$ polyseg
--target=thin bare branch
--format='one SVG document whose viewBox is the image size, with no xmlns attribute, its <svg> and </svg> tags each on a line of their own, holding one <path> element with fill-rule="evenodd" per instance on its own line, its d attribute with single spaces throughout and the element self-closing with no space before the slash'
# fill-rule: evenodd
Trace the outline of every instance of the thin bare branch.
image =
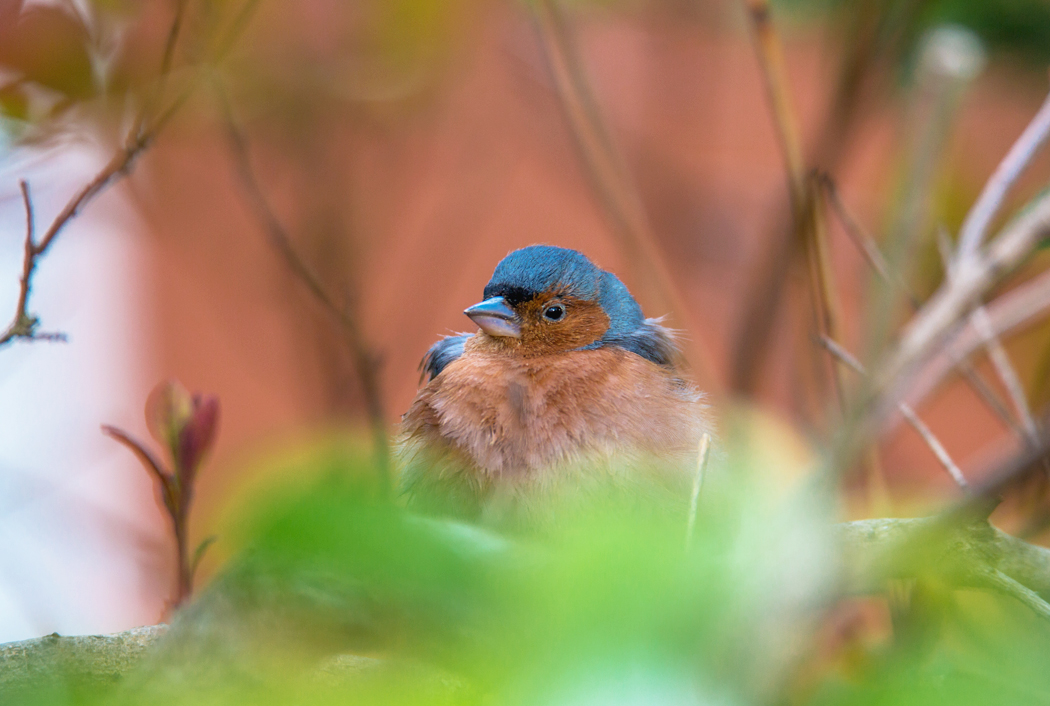
<svg viewBox="0 0 1050 706">
<path fill-rule="evenodd" d="M 781 44 L 770 17 L 770 10 L 767 0 L 743 0 L 755 39 L 756 51 L 784 160 L 795 223 L 796 235 L 805 245 L 810 277 L 810 290 L 817 327 L 821 334 L 833 340 L 839 340 L 840 307 L 830 260 L 830 253 L 824 221 L 824 204 L 817 174 L 806 175 L 796 111 L 792 104 Z M 837 398 L 844 411 L 846 406 L 844 377 L 838 361 L 833 360 L 832 378 Z M 880 483 L 879 479 L 872 478 L 873 483 Z"/>
<path fill-rule="evenodd" d="M 996 334 L 986 308 L 980 306 L 975 308 L 970 317 L 970 321 L 974 329 L 983 341 L 984 347 L 995 370 L 1010 398 L 1018 417 L 1022 422 L 1026 440 L 1032 444 L 1039 438 L 1039 432 L 1028 403 L 1027 398 L 1018 374 L 1009 357 L 1000 339 Z"/>
<path fill-rule="evenodd" d="M 907 287 L 891 276 L 888 262 L 873 238 L 845 204 L 840 195 L 834 180 L 829 174 L 821 173 L 820 182 L 823 187 L 829 202 L 843 227 L 847 235 L 874 271 L 887 283 L 896 282 L 902 287 Z"/>
<path fill-rule="evenodd" d="M 897 407 L 902 415 L 921 437 L 934 454 L 939 462 L 961 489 L 965 491 L 969 490 L 969 485 L 960 469 L 952 459 L 943 445 L 924 422 L 920 419 L 914 409 L 906 403 L 901 402 Z"/>
<path fill-rule="evenodd" d="M 914 409 L 909 405 L 903 402 L 898 405 L 898 409 L 905 420 L 911 425 L 924 441 L 942 466 L 958 486 L 964 491 L 969 491 L 969 485 L 961 471 L 943 445 L 930 429 L 918 416 Z M 862 376 L 866 375 L 866 370 L 859 360 L 839 344 L 823 335 L 819 340 L 822 346 L 834 357 L 844 363 L 858 374 Z"/>
<path fill-rule="evenodd" d="M 537 0 L 530 5 L 558 98 L 587 175 L 640 282 L 641 290 L 661 312 L 669 312 L 688 330 L 697 332 L 691 311 L 674 285 L 674 280 L 651 231 L 641 198 L 617 149 L 595 99 L 570 33 L 555 0 Z M 696 334 L 685 340 L 686 354 L 699 384 L 710 392 L 719 392 L 724 386 L 714 372 L 713 357 Z"/>
<path fill-rule="evenodd" d="M 25 180 L 20 180 L 20 189 L 22 194 L 27 223 L 24 250 L 23 273 L 21 278 L 20 295 L 15 309 L 24 317 L 26 308 L 34 263 L 35 245 L 35 217 L 29 183 Z"/>
<path fill-rule="evenodd" d="M 848 236 L 874 271 L 888 284 L 898 287 L 907 299 L 914 310 L 918 311 L 923 304 L 905 281 L 891 272 L 887 261 L 871 234 L 867 231 L 842 200 L 831 175 L 823 174 L 822 184 L 830 202 Z M 957 367 L 961 375 L 978 396 L 1006 426 L 1022 438 L 1026 438 L 1026 432 L 1014 418 L 996 392 L 987 385 L 974 366 L 966 358 L 958 359 Z M 939 239 L 939 245 L 946 254 L 950 249 L 942 241 L 946 234 L 942 229 L 937 232 Z M 950 259 L 942 256 L 943 262 L 949 263 Z"/>
<path fill-rule="evenodd" d="M 162 54 L 158 79 L 137 115 L 133 125 L 128 134 L 128 140 L 137 140 L 142 134 L 143 127 L 149 119 L 156 105 L 163 97 L 165 87 L 173 64 L 175 50 L 183 24 L 187 0 L 175 0 L 175 13 L 167 36 Z"/>
<path fill-rule="evenodd" d="M 0 336 L 0 348 L 16 339 L 33 340 L 42 340 L 56 342 L 66 342 L 65 334 L 56 332 L 44 333 L 38 331 L 39 319 L 28 310 L 33 278 L 40 253 L 35 241 L 35 219 L 29 183 L 20 179 L 20 187 L 27 219 L 26 236 L 23 251 L 23 267 L 20 279 L 19 293 L 12 321 Z"/>
<path fill-rule="evenodd" d="M 806 202 L 805 167 L 796 115 L 789 92 L 783 52 L 779 38 L 772 24 L 768 0 L 743 0 L 755 39 L 757 55 L 788 177 L 788 184 L 797 223 L 801 221 Z"/>
<path fill-rule="evenodd" d="M 992 221 L 1002 205 L 1007 193 L 1050 136 L 1050 95 L 1048 95 L 1040 109 L 1007 154 L 985 186 L 979 197 L 967 215 L 960 230 L 959 244 L 954 261 L 959 262 L 975 256 Z"/>
<path fill-rule="evenodd" d="M 1026 209 L 992 241 L 980 256 L 959 261 L 950 280 L 945 282 L 907 326 L 899 343 L 873 377 L 878 398 L 870 411 L 872 421 L 882 420 L 898 401 L 904 398 L 915 381 L 916 368 L 944 345 L 944 340 L 974 303 L 978 301 L 1006 274 L 1015 270 L 1050 232 L 1050 194 L 1045 194 Z"/>
<path fill-rule="evenodd" d="M 1025 327 L 1050 314 L 1050 270 L 1002 295 L 985 306 L 992 333 L 997 337 L 1001 337 Z M 984 345 L 984 337 L 969 323 L 936 356 L 920 367 L 914 377 L 912 385 L 905 393 L 905 397 L 911 404 L 916 405 L 927 396 L 939 385 L 958 362 L 967 358 Z"/>
<path fill-rule="evenodd" d="M 269 243 L 292 273 L 337 323 L 342 331 L 363 390 L 372 431 L 381 493 L 386 497 L 393 491 L 390 474 L 388 441 L 382 396 L 379 383 L 377 358 L 368 342 L 358 319 L 357 313 L 349 303 L 340 303 L 296 250 L 288 232 L 269 204 L 252 166 L 247 139 L 235 121 L 227 96 L 220 85 L 216 82 L 215 89 L 221 110 L 227 137 L 237 174 L 253 214 L 260 223 Z"/>
<path fill-rule="evenodd" d="M 686 529 L 685 546 L 687 552 L 691 547 L 694 534 L 699 501 L 706 473 L 706 467 L 709 454 L 711 437 L 708 433 L 704 433 L 699 441 L 697 466 L 692 489 Z"/>
<path fill-rule="evenodd" d="M 1001 383 L 1006 390 L 1017 415 L 1022 425 L 1022 438 L 1031 445 L 1037 443 L 1039 436 L 1038 428 L 1033 417 L 1020 379 L 1000 339 L 994 332 L 986 310 L 983 304 L 978 304 L 971 313 L 969 319 L 974 329 L 983 340 L 983 346 Z M 947 230 L 942 227 L 937 229 L 936 235 L 946 279 L 953 278 L 956 267 L 952 252 L 952 247 Z"/>
<path fill-rule="evenodd" d="M 148 101 L 138 114 L 121 147 L 97 175 L 70 199 L 51 223 L 38 243 L 34 244 L 30 238 L 27 243 L 19 301 L 12 322 L 0 336 L 0 348 L 16 339 L 35 340 L 65 340 L 64 335 L 55 333 L 45 334 L 37 332 L 38 319 L 29 312 L 29 297 L 32 285 L 32 277 L 38 262 L 49 250 L 65 227 L 88 205 L 111 185 L 130 173 L 139 157 L 149 147 L 174 116 L 186 103 L 199 84 L 199 76 L 151 122 L 147 119 Z M 224 58 L 246 26 L 259 0 L 246 0 L 232 28 L 226 35 L 212 59 L 216 63 Z M 167 75 L 171 68 L 170 52 L 174 50 L 182 20 L 184 0 L 179 0 L 179 5 L 169 34 L 162 65 L 163 74 Z M 23 187 L 23 196 L 29 204 L 28 187 Z"/>
</svg>

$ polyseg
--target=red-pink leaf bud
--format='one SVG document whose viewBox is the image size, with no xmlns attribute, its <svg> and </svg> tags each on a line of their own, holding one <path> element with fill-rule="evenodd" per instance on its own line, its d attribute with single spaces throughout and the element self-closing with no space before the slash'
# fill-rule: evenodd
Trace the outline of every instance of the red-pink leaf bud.
<svg viewBox="0 0 1050 706">
<path fill-rule="evenodd" d="M 176 459 L 176 466 L 182 488 L 190 488 L 200 463 L 213 444 L 217 428 L 219 412 L 219 399 L 213 395 L 204 396 L 197 394 L 192 399 L 192 413 L 188 421 L 181 430 L 179 437 L 178 453 Z"/>
<path fill-rule="evenodd" d="M 177 460 L 179 441 L 181 432 L 193 414 L 193 398 L 183 385 L 175 379 L 160 382 L 151 392 L 146 403 L 145 413 L 147 425 L 153 437 Z"/>
</svg>

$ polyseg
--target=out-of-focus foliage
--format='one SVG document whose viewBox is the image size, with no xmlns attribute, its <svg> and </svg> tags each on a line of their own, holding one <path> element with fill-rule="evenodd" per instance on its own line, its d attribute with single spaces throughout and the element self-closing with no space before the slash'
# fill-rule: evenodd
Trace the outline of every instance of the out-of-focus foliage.
<svg viewBox="0 0 1050 706">
<path fill-rule="evenodd" d="M 931 25 L 948 22 L 961 24 L 975 32 L 992 47 L 1009 51 L 1040 64 L 1046 63 L 1050 58 L 1050 4 L 1044 0 L 997 0 L 993 2 L 978 0 L 942 0 L 930 3 L 922 18 Z"/>
<path fill-rule="evenodd" d="M 887 17 L 895 17 L 905 20 L 910 26 L 905 27 L 897 26 L 896 31 L 904 31 L 916 41 L 929 28 L 946 23 L 959 24 L 973 31 L 993 49 L 1013 54 L 1039 65 L 1045 64 L 1050 58 L 1050 3 L 1043 0 L 889 0 L 873 4 L 864 0 L 775 0 L 775 4 L 794 9 L 804 9 L 808 15 L 829 12 L 853 13 L 876 7 Z"/>
<path fill-rule="evenodd" d="M 627 498 L 613 490 L 552 525 L 513 535 L 412 514 L 372 499 L 369 467 L 358 461 L 321 456 L 314 461 L 312 479 L 274 489 L 247 513 L 241 557 L 176 621 L 168 644 L 162 643 L 139 671 L 102 690 L 51 680 L 41 683 L 37 703 L 348 703 L 407 704 L 450 703 L 550 704 L 941 703 L 1042 703 L 1050 685 L 1044 665 L 1050 634 L 1019 607 L 976 593 L 957 592 L 933 580 L 921 583 L 894 606 L 895 636 L 891 641 L 883 602 L 844 600 L 838 593 L 839 561 L 831 530 L 835 508 L 800 481 L 787 488 L 770 486 L 759 464 L 767 451 L 801 459 L 798 441 L 767 421 L 746 430 L 727 429 L 728 453 L 714 462 L 705 487 L 692 548 L 684 549 L 685 518 L 635 494 Z"/>
</svg>

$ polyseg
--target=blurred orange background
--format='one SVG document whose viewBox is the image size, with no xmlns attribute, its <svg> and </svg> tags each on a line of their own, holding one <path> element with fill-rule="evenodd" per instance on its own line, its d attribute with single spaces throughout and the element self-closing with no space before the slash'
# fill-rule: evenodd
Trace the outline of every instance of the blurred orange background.
<svg viewBox="0 0 1050 706">
<path fill-rule="evenodd" d="M 417 389 L 419 360 L 438 336 L 471 329 L 461 310 L 476 302 L 495 264 L 510 250 L 540 241 L 578 249 L 637 289 L 638 270 L 621 249 L 578 155 L 530 16 L 524 4 L 481 0 L 421 4 L 420 15 L 396 16 L 407 3 L 313 1 L 263 4 L 222 72 L 262 187 L 304 257 L 330 286 L 355 302 L 370 344 L 381 359 L 380 380 L 387 421 L 393 429 Z M 147 322 L 141 355 L 148 373 L 111 422 L 146 437 L 141 407 L 153 382 L 170 376 L 222 398 L 219 444 L 200 478 L 191 526 L 195 542 L 214 532 L 237 489 L 251 483 L 254 458 L 330 430 L 360 430 L 366 425 L 361 389 L 337 328 L 269 246 L 239 182 L 213 95 L 205 89 L 152 147 L 130 178 L 114 189 L 137 213 L 144 250 L 141 301 Z M 790 217 L 784 165 L 744 12 L 737 2 L 584 5 L 567 13 L 597 100 L 641 196 L 656 242 L 697 325 L 684 333 L 710 350 L 716 378 L 728 389 L 734 345 L 759 265 Z M 936 186 L 937 213 L 952 230 L 1045 96 L 1046 72 L 996 54 L 960 104 Z M 915 94 L 891 67 L 876 65 L 837 156 L 815 166 L 830 171 L 845 201 L 874 234 L 887 228 L 907 151 Z M 826 119 L 848 43 L 840 22 L 811 21 L 787 13 L 774 16 L 785 44 L 787 70 L 808 155 L 826 155 Z M 799 385 L 799 330 L 808 315 L 799 271 L 778 317 L 753 400 L 815 436 L 825 413 Z M 964 386 L 953 382 L 920 411 L 965 470 L 978 470 L 989 449 L 1010 441 L 1002 425 Z M 901 426 L 885 441 L 883 461 L 891 491 L 902 507 L 952 497 L 957 491 L 915 432 Z M 871 272 L 835 221 L 829 229 L 849 348 L 861 351 L 864 308 Z M 154 62 L 171 16 L 166 3 L 150 3 L 136 26 L 133 45 L 141 60 Z M 1043 328 L 1010 344 L 1020 367 L 1028 371 L 1048 336 Z M 1050 159 L 1043 155 L 1030 170 L 1013 202 L 1022 204 L 1050 175 Z M 145 506 L 153 507 L 151 479 L 131 466 L 126 480 Z M 940 277 L 931 243 L 916 279 L 929 290 Z M 159 614 L 169 580 L 158 576 L 150 590 Z M 640 294 L 647 316 L 666 315 Z M 158 543 L 167 531 L 160 511 L 155 516 Z"/>
</svg>

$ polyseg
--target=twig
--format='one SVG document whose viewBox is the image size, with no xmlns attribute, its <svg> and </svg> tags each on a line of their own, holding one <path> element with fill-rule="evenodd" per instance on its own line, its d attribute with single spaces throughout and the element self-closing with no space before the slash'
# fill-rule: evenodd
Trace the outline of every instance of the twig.
<svg viewBox="0 0 1050 706">
<path fill-rule="evenodd" d="M 144 105 L 129 131 L 122 147 L 116 151 L 104 168 L 86 185 L 73 196 L 50 224 L 38 244 L 33 244 L 31 239 L 27 240 L 19 300 L 11 323 L 0 336 L 0 348 L 16 339 L 33 340 L 65 340 L 64 334 L 38 334 L 39 319 L 29 312 L 29 297 L 32 286 L 32 277 L 39 260 L 46 254 L 65 227 L 90 203 L 109 186 L 130 173 L 139 157 L 153 142 L 174 116 L 185 104 L 197 85 L 195 80 L 151 123 L 144 115 L 148 105 Z M 221 60 L 233 45 L 259 0 L 246 0 L 234 26 L 225 36 L 214 58 L 215 62 Z M 173 47 L 182 21 L 181 1 L 169 35 L 168 44 Z M 169 73 L 171 64 L 167 47 L 162 65 L 165 73 Z M 23 197 L 29 204 L 28 187 L 23 186 Z M 31 213 L 31 207 L 27 205 L 27 212 Z"/>
<path fill-rule="evenodd" d="M 1015 410 L 1023 425 L 1026 440 L 1031 443 L 1038 439 L 1039 434 L 1037 426 L 1031 411 L 1020 379 L 999 337 L 996 335 L 986 308 L 978 305 L 971 314 L 970 321 L 977 333 L 981 338 L 986 351 L 1000 380 L 1007 391 Z"/>
<path fill-rule="evenodd" d="M 27 221 L 23 260 L 23 266 L 14 317 L 8 327 L 0 336 L 0 348 L 17 338 L 33 340 L 66 341 L 66 336 L 61 333 L 41 333 L 37 331 L 39 319 L 28 312 L 28 308 L 33 276 L 39 255 L 38 246 L 34 243 L 35 220 L 29 183 L 20 179 L 20 185 Z"/>
<path fill-rule="evenodd" d="M 176 7 L 175 14 L 166 39 L 161 61 L 158 79 L 156 85 L 140 110 L 128 135 L 129 139 L 137 139 L 140 135 L 143 126 L 148 119 L 157 102 L 163 95 L 168 76 L 171 70 L 174 58 L 174 54 L 183 23 L 187 0 L 175 0 Z"/>
<path fill-rule="evenodd" d="M 799 130 L 789 92 L 781 44 L 770 19 L 770 10 L 767 0 L 743 0 L 755 38 L 757 55 L 778 138 L 788 175 L 788 185 L 797 222 L 799 222 L 807 201 L 805 179 L 805 168 L 799 136 Z"/>
<path fill-rule="evenodd" d="M 388 442 L 383 402 L 378 378 L 377 359 L 366 339 L 358 319 L 357 313 L 349 303 L 339 303 L 322 282 L 320 278 L 298 253 L 292 243 L 290 235 L 272 209 L 252 168 L 247 139 L 236 123 L 227 96 L 217 82 L 215 88 L 236 170 L 252 211 L 262 227 L 268 241 L 295 277 L 304 285 L 314 298 L 335 320 L 342 330 L 363 390 L 374 443 L 375 459 L 381 493 L 385 498 L 392 492 L 392 483 L 390 475 Z"/>
<path fill-rule="evenodd" d="M 1050 135 L 1050 95 L 1048 95 L 1040 109 L 996 169 L 966 217 L 960 231 L 959 244 L 955 259 L 957 263 L 975 256 L 994 217 L 1001 207 L 1007 193 Z"/>
<path fill-rule="evenodd" d="M 697 466 L 692 489 L 686 529 L 685 544 L 686 552 L 690 549 L 692 545 L 699 501 L 704 481 L 710 446 L 710 437 L 709 433 L 704 433 L 699 441 Z"/>
<path fill-rule="evenodd" d="M 993 334 L 998 337 L 1004 336 L 1050 314 L 1050 270 L 1000 296 L 985 306 Z M 913 405 L 925 398 L 935 389 L 958 362 L 967 358 L 983 346 L 983 338 L 973 327 L 971 323 L 960 331 L 934 358 L 919 367 L 913 378 L 913 383 L 903 396 Z"/>
<path fill-rule="evenodd" d="M 823 226 L 823 202 L 819 189 L 819 176 L 812 174 L 807 178 L 802 152 L 799 126 L 789 92 L 782 48 L 770 18 L 770 10 L 767 0 L 744 0 L 755 39 L 756 51 L 784 160 L 797 238 L 805 243 L 810 275 L 810 289 L 818 331 L 834 340 L 839 339 L 840 308 L 834 283 L 826 232 Z M 843 410 L 846 406 L 844 381 L 839 361 L 833 361 L 832 377 L 837 397 Z"/>
<path fill-rule="evenodd" d="M 969 485 L 960 469 L 952 459 L 943 445 L 930 429 L 918 416 L 914 409 L 906 403 L 902 402 L 897 405 L 901 414 L 921 437 L 936 457 L 938 461 L 960 488 L 965 492 L 969 492 Z M 861 376 L 867 375 L 863 364 L 835 341 L 825 336 L 821 336 L 819 340 L 822 346 L 837 359 L 844 363 Z"/>
<path fill-rule="evenodd" d="M 908 325 L 899 344 L 873 377 L 875 388 L 879 392 L 870 413 L 870 421 L 878 421 L 905 396 L 913 380 L 916 367 L 932 354 L 974 301 L 980 300 L 1005 274 L 1014 270 L 1050 232 L 1050 193 L 1038 199 L 999 234 L 979 256 L 960 261 L 955 269 L 955 275 L 938 290 Z"/>
<path fill-rule="evenodd" d="M 866 89 L 871 84 L 870 78 L 878 75 L 878 57 L 894 56 L 895 32 L 887 32 L 887 27 L 904 26 L 922 3 L 916 2 L 907 3 L 902 14 L 895 10 L 888 13 L 882 0 L 868 0 L 851 6 L 846 58 L 841 66 L 834 95 L 814 134 L 818 139 L 807 162 L 828 170 L 839 162 L 850 134 L 864 114 L 860 108 L 865 101 Z M 772 350 L 770 340 L 778 312 L 783 305 L 785 289 L 801 248 L 789 209 L 779 206 L 766 239 L 770 244 L 748 281 L 740 319 L 742 324 L 734 335 L 731 358 L 730 383 L 733 390 L 746 395 L 755 395 L 760 383 L 760 373 Z"/>
<path fill-rule="evenodd" d="M 874 239 L 860 223 L 843 201 L 831 176 L 824 173 L 821 178 L 823 188 L 846 233 L 871 267 L 885 283 L 895 285 L 904 294 L 914 311 L 918 311 L 922 306 L 921 301 L 904 280 L 891 272 L 887 261 Z M 965 358 L 959 358 L 956 364 L 960 373 L 973 390 L 1006 426 L 1023 438 L 1027 435 L 1025 430 L 1017 423 L 995 391 L 988 386 L 973 365 Z M 945 258 L 943 262 L 949 262 L 951 258 Z M 943 235 L 943 231 L 938 231 L 938 236 Z"/>
<path fill-rule="evenodd" d="M 999 337 L 995 334 L 986 310 L 983 304 L 978 303 L 970 315 L 969 320 L 974 329 L 982 339 L 983 346 L 999 379 L 1006 391 L 1022 424 L 1022 436 L 1029 445 L 1037 443 L 1039 436 L 1038 428 L 1033 417 L 1020 379 Z M 937 240 L 946 279 L 950 279 L 954 276 L 955 260 L 952 255 L 952 248 L 947 231 L 942 227 L 937 230 Z"/>
<path fill-rule="evenodd" d="M 899 287 L 906 290 L 907 286 L 897 278 L 893 277 L 890 271 L 888 262 L 873 238 L 845 204 L 831 175 L 826 173 L 821 173 L 820 182 L 834 211 L 847 235 L 874 271 L 887 283 L 895 282 Z M 914 305 L 918 308 L 918 301 L 913 297 L 908 297 L 913 300 Z"/>
<path fill-rule="evenodd" d="M 755 39 L 756 52 L 783 156 L 794 218 L 795 240 L 804 244 L 810 278 L 810 293 L 818 334 L 838 341 L 841 337 L 839 326 L 841 309 L 830 260 L 830 252 L 824 220 L 824 203 L 817 173 L 806 174 L 796 113 L 792 105 L 782 48 L 770 17 L 768 0 L 743 0 Z M 887 495 L 885 479 L 876 449 L 873 445 L 864 463 L 869 497 L 874 505 L 885 504 Z M 847 410 L 845 374 L 841 362 L 833 358 L 831 376 L 837 400 L 843 415 Z"/>
<path fill-rule="evenodd" d="M 537 0 L 530 5 L 558 98 L 587 175 L 623 248 L 634 267 L 644 289 L 663 312 L 671 312 L 688 330 L 697 331 L 690 309 L 674 285 L 674 280 L 653 237 L 640 196 L 614 143 L 594 97 L 571 36 L 555 0 Z M 712 354 L 702 345 L 700 337 L 693 335 L 684 344 L 698 382 L 709 392 L 718 392 L 723 384 L 715 375 Z"/>
</svg>

